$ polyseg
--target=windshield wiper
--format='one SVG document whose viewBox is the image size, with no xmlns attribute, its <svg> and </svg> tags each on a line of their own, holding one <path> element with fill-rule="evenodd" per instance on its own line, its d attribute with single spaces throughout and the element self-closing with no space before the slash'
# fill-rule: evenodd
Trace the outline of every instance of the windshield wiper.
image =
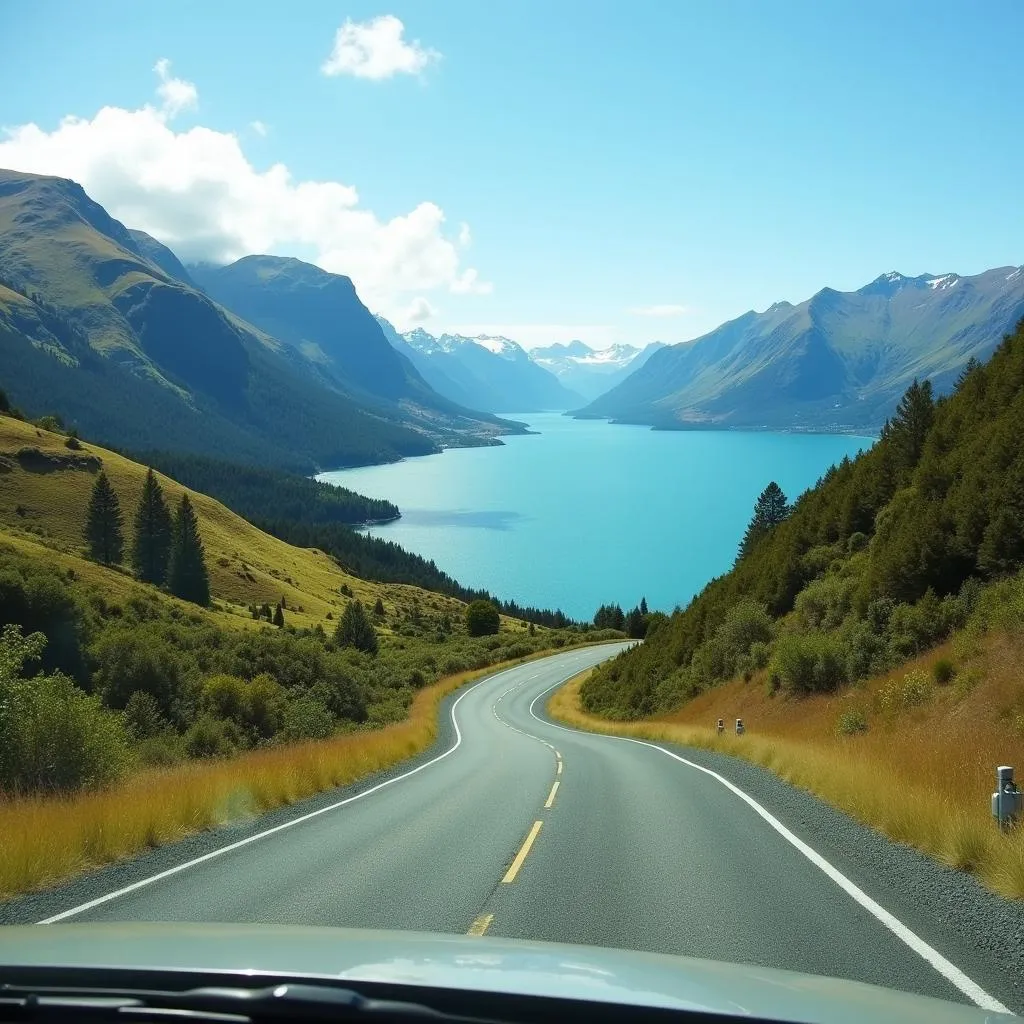
<svg viewBox="0 0 1024 1024">
<path fill-rule="evenodd" d="M 334 1021 L 413 1022 L 417 1024 L 495 1024 L 482 1018 L 451 1015 L 418 1003 L 369 998 L 354 990 L 342 987 L 286 983 L 264 988 L 203 987 L 182 991 L 160 991 L 90 987 L 65 987 L 0 985 L 0 1020 L 46 1024 L 74 1021 L 188 1021 L 233 1024 L 237 1022 L 314 1021 Z"/>
</svg>

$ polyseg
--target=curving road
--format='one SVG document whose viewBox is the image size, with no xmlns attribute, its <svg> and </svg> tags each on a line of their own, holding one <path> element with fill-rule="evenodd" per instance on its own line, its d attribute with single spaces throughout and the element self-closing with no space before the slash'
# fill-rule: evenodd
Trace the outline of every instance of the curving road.
<svg viewBox="0 0 1024 1024">
<path fill-rule="evenodd" d="M 792 822 L 788 828 L 767 806 L 677 749 L 572 731 L 544 719 L 545 694 L 557 684 L 616 652 L 607 646 L 569 652 L 498 673 L 465 691 L 447 706 L 448 736 L 436 754 L 378 784 L 235 843 L 91 899 L 63 902 L 46 920 L 272 922 L 486 934 L 642 949 L 830 974 L 1000 1009 L 999 999 L 1011 1000 L 996 959 L 988 960 L 954 928 L 905 901 L 863 867 L 855 880 Z"/>
</svg>

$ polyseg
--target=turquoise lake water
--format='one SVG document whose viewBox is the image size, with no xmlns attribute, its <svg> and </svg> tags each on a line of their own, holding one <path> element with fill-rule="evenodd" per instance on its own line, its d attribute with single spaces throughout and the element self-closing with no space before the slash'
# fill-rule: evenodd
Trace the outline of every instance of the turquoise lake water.
<svg viewBox="0 0 1024 1024">
<path fill-rule="evenodd" d="M 590 618 L 601 603 L 618 602 L 628 609 L 645 596 L 650 607 L 669 611 L 677 604 L 683 605 L 713 577 L 729 569 L 759 492 L 774 478 L 791 500 L 812 484 L 834 463 L 873 444 L 872 437 L 719 431 L 656 432 L 643 427 L 574 420 L 555 414 L 506 414 L 529 425 L 538 434 L 509 437 L 501 447 L 457 449 L 387 465 L 324 473 L 321 478 L 399 505 L 401 520 L 369 531 L 427 557 L 466 586 L 487 588 L 495 596 L 537 606 L 561 609 L 575 618 Z"/>
</svg>

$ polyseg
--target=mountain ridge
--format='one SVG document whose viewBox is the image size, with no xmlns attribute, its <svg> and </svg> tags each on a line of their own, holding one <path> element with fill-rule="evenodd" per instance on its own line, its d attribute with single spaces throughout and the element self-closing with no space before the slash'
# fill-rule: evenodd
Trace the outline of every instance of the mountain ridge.
<svg viewBox="0 0 1024 1024">
<path fill-rule="evenodd" d="M 969 358 L 985 359 L 1024 313 L 1024 274 L 1021 267 L 1000 267 L 967 277 L 952 273 L 906 276 L 892 270 L 850 293 L 826 287 L 798 305 L 778 301 L 761 313 L 751 310 L 695 340 L 662 349 L 625 380 L 575 415 L 651 425 L 664 430 L 689 428 L 878 430 L 914 377 L 931 379 L 940 393 L 948 390 Z"/>
</svg>

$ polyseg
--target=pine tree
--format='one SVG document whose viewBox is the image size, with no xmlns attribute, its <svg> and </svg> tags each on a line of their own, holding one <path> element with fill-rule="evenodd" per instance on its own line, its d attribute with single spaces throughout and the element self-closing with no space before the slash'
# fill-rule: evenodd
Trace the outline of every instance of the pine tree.
<svg viewBox="0 0 1024 1024">
<path fill-rule="evenodd" d="M 117 497 L 104 472 L 100 471 L 95 481 L 88 508 L 84 534 L 90 557 L 105 564 L 117 564 L 121 562 L 123 551 L 122 517 Z"/>
<path fill-rule="evenodd" d="M 791 508 L 783 491 L 775 481 L 771 481 L 755 502 L 754 513 L 741 542 L 737 557 L 737 562 L 744 558 L 761 539 L 790 515 Z"/>
<path fill-rule="evenodd" d="M 186 492 L 182 497 L 175 519 L 168 581 L 171 592 L 182 599 L 201 605 L 208 605 L 210 600 L 209 580 L 205 563 L 204 551 L 194 510 Z"/>
<path fill-rule="evenodd" d="M 894 418 L 888 426 L 894 447 L 905 470 L 912 470 L 920 460 L 926 438 L 934 420 L 935 407 L 931 381 L 920 382 L 915 378 L 913 382 L 899 402 Z"/>
<path fill-rule="evenodd" d="M 273 623 L 275 626 L 280 628 L 284 626 L 285 622 L 283 612 L 283 604 L 278 604 L 275 609 L 273 619 Z"/>
<path fill-rule="evenodd" d="M 378 642 L 376 633 L 361 602 L 357 599 L 349 602 L 335 630 L 335 641 L 341 646 L 349 646 L 373 655 L 377 654 Z"/>
<path fill-rule="evenodd" d="M 151 468 L 147 474 L 135 520 L 135 535 L 132 553 L 132 564 L 138 579 L 159 586 L 167 581 L 173 533 L 173 522 L 158 481 Z"/>
<path fill-rule="evenodd" d="M 649 611 L 647 603 L 645 597 L 642 597 L 639 607 L 640 613 L 645 616 L 647 615 Z"/>
<path fill-rule="evenodd" d="M 374 616 L 379 619 L 383 619 L 385 616 L 385 608 L 381 599 L 378 595 L 374 607 Z"/>
</svg>

